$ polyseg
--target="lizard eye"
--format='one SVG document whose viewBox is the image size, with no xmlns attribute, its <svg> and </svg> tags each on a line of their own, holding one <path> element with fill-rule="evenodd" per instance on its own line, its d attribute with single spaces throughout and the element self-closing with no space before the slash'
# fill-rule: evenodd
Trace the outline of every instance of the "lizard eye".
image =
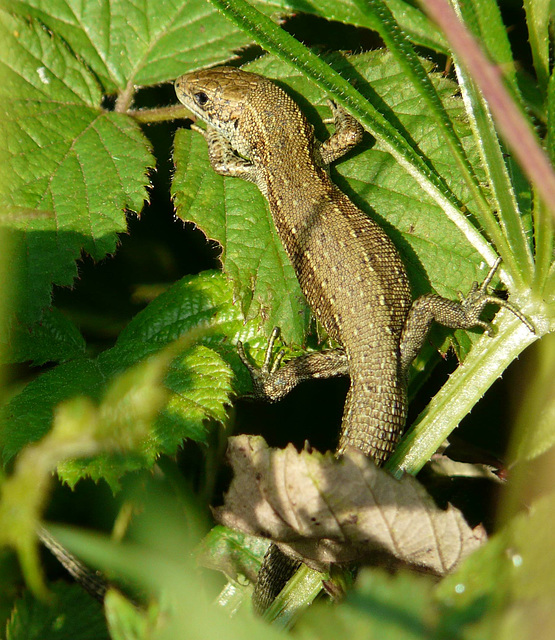
<svg viewBox="0 0 555 640">
<path fill-rule="evenodd" d="M 202 92 L 199 92 L 194 94 L 194 99 L 197 104 L 202 107 L 203 106 L 208 102 L 208 97 L 206 93 Z"/>
</svg>

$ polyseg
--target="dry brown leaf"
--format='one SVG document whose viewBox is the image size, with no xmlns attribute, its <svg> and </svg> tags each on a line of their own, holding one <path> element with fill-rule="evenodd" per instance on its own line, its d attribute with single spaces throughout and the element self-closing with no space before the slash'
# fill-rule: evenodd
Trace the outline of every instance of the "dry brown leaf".
<svg viewBox="0 0 555 640">
<path fill-rule="evenodd" d="M 459 510 L 450 505 L 447 510 L 440 509 L 418 481 L 409 475 L 398 481 L 355 449 L 351 449 L 339 460 L 330 453 L 322 454 L 305 450 L 299 453 L 292 444 L 283 449 L 270 449 L 262 437 L 242 435 L 230 439 L 227 456 L 234 470 L 234 477 L 223 506 L 214 510 L 218 521 L 231 528 L 272 539 L 287 553 L 301 559 L 315 569 L 326 570 L 329 563 L 360 562 L 378 554 L 390 554 L 400 561 L 442 575 L 454 569 L 458 563 L 486 539 L 483 527 L 470 528 Z"/>
</svg>

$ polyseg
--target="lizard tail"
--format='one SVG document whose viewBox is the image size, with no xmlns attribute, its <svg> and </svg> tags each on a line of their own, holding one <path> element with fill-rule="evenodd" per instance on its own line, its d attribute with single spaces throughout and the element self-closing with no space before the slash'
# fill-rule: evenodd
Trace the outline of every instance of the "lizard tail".
<svg viewBox="0 0 555 640">
<path fill-rule="evenodd" d="M 376 378 L 376 370 L 373 374 L 361 376 L 362 380 L 353 379 L 347 396 L 337 454 L 342 455 L 348 447 L 354 447 L 373 459 L 379 465 L 383 464 L 394 450 L 402 434 L 406 422 L 407 410 L 406 390 L 395 373 L 389 380 L 385 377 Z"/>
</svg>

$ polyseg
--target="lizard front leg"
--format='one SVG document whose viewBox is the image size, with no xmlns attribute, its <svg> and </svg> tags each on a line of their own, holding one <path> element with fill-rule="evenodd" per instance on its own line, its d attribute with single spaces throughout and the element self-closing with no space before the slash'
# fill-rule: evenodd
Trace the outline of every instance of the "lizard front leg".
<svg viewBox="0 0 555 640">
<path fill-rule="evenodd" d="M 192 125 L 191 129 L 202 135 L 207 142 L 209 159 L 212 169 L 221 176 L 236 177 L 258 184 L 257 178 L 257 174 L 254 167 L 250 161 L 243 158 L 236 153 L 228 139 L 223 136 L 216 128 L 209 126 L 205 130 L 196 125 Z"/>
<path fill-rule="evenodd" d="M 319 160 L 322 166 L 326 166 L 343 156 L 349 151 L 360 143 L 363 137 L 364 130 L 360 123 L 342 107 L 338 105 L 332 100 L 327 100 L 328 104 L 332 112 L 333 118 L 324 122 L 333 122 L 335 129 L 334 133 L 318 147 Z"/>
</svg>

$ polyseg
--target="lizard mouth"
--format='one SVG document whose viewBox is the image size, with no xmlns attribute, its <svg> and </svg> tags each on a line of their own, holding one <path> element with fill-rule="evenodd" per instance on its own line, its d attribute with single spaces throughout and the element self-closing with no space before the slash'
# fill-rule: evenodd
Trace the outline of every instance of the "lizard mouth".
<svg viewBox="0 0 555 640">
<path fill-rule="evenodd" d="M 187 75 L 183 75 L 176 79 L 174 83 L 175 92 L 180 102 L 190 110 L 196 115 L 200 117 L 200 115 L 190 95 L 187 84 Z"/>
</svg>

